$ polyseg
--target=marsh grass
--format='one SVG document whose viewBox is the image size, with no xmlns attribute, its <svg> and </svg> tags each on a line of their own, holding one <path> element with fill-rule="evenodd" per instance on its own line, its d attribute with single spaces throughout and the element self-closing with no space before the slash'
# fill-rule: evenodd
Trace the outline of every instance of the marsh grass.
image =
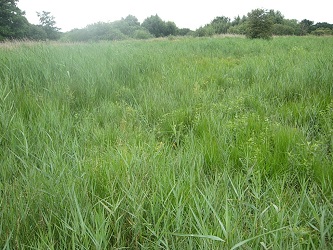
<svg viewBox="0 0 333 250">
<path fill-rule="evenodd" d="M 333 83 L 332 38 L 302 37 L 282 37 L 267 41 L 248 40 L 238 37 L 158 40 L 83 44 L 7 43 L 0 46 L 0 163 L 0 246 L 4 249 L 234 249 L 329 249 L 333 241 L 332 205 Z"/>
</svg>

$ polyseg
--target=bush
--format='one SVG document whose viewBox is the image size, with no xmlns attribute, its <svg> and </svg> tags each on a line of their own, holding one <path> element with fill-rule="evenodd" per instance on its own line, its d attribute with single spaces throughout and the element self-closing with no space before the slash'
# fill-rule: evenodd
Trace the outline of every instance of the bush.
<svg viewBox="0 0 333 250">
<path fill-rule="evenodd" d="M 329 28 L 318 28 L 310 33 L 313 35 L 320 36 L 324 36 L 333 35 L 333 31 Z"/>
<path fill-rule="evenodd" d="M 154 36 L 148 32 L 148 31 L 144 29 L 139 29 L 141 30 L 136 30 L 134 33 L 134 37 L 132 38 L 139 39 L 143 39 L 141 40 L 153 38 Z"/>
</svg>

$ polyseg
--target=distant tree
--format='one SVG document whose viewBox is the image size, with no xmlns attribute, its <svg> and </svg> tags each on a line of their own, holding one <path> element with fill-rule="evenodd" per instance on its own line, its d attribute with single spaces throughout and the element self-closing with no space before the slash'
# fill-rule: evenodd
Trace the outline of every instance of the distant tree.
<svg viewBox="0 0 333 250">
<path fill-rule="evenodd" d="M 212 27 L 214 30 L 215 34 L 223 34 L 227 33 L 228 28 L 231 26 L 230 18 L 224 16 L 220 16 L 215 18 L 214 18 L 212 22 L 210 23 Z"/>
<path fill-rule="evenodd" d="M 124 20 L 129 26 L 133 26 L 135 27 L 140 26 L 140 22 L 138 21 L 137 17 L 136 17 L 132 15 L 128 15 L 126 18 L 122 18 L 122 20 Z"/>
<path fill-rule="evenodd" d="M 125 35 L 131 37 L 133 37 L 136 30 L 141 29 L 140 24 L 138 20 L 135 16 L 129 15 L 125 18 L 120 19 L 122 20 L 115 21 L 111 23 L 110 23 L 114 28 L 118 29 Z"/>
<path fill-rule="evenodd" d="M 88 41 L 92 41 L 107 40 L 111 41 L 114 40 L 123 40 L 128 38 L 128 36 L 127 36 L 121 32 L 118 28 L 114 26 L 114 23 L 99 22 L 94 24 L 89 25 L 84 29 L 85 37 Z"/>
<path fill-rule="evenodd" d="M 29 28 L 30 24 L 24 16 L 25 13 L 18 8 L 17 5 L 18 0 L 0 0 L 0 41 L 6 39 L 19 39 L 27 37 L 29 32 Z"/>
<path fill-rule="evenodd" d="M 63 34 L 61 39 L 64 41 L 87 42 L 85 41 L 93 40 L 91 34 L 88 32 L 87 27 L 82 29 L 77 29 L 77 28 Z"/>
<path fill-rule="evenodd" d="M 302 32 L 302 35 L 305 35 L 309 33 L 314 22 L 307 19 L 303 19 L 300 23 L 300 28 Z"/>
<path fill-rule="evenodd" d="M 193 32 L 191 29 L 187 28 L 181 28 L 180 30 L 179 28 L 177 34 L 181 36 L 185 36 L 191 34 L 189 33 Z"/>
<path fill-rule="evenodd" d="M 273 23 L 269 14 L 270 13 L 263 9 L 255 9 L 248 13 L 248 22 L 247 26 L 246 35 L 247 37 L 252 39 L 256 38 L 269 39 L 272 37 L 272 29 Z"/>
<path fill-rule="evenodd" d="M 321 28 L 322 29 L 329 29 L 333 30 L 333 24 L 330 24 L 326 22 L 319 22 L 315 24 L 316 25 L 311 26 L 311 31 Z"/>
<path fill-rule="evenodd" d="M 74 34 L 76 37 L 81 39 L 81 41 L 91 41 L 106 40 L 107 35 L 110 29 L 110 25 L 108 23 L 102 22 L 97 22 L 99 23 L 95 23 L 87 25 L 88 26 L 81 30 L 76 30 Z"/>
<path fill-rule="evenodd" d="M 45 31 L 41 25 L 33 25 L 31 24 L 29 28 L 28 38 L 32 40 L 45 40 L 47 39 L 47 35 Z"/>
<path fill-rule="evenodd" d="M 303 35 L 303 32 L 302 32 L 300 23 L 295 19 L 284 19 L 283 25 L 286 26 L 287 26 L 293 29 L 293 34 L 291 35 L 295 35 L 299 36 Z"/>
<path fill-rule="evenodd" d="M 276 23 L 277 24 L 273 24 L 272 29 L 272 34 L 275 35 L 279 36 L 290 35 L 294 35 L 295 33 L 295 29 L 292 27 L 284 24 L 280 24 Z"/>
<path fill-rule="evenodd" d="M 238 16 L 234 18 L 235 19 L 231 22 L 231 26 L 235 26 L 240 24 L 241 23 L 241 19 L 239 15 Z"/>
<path fill-rule="evenodd" d="M 237 34 L 244 35 L 246 34 L 247 26 L 247 17 L 245 16 L 242 17 L 238 16 L 234 18 L 235 19 L 231 22 L 231 26 L 228 29 L 227 33 L 233 34 Z"/>
<path fill-rule="evenodd" d="M 39 17 L 40 24 L 43 28 L 47 35 L 47 38 L 51 40 L 56 40 L 60 38 L 60 34 L 59 31 L 60 29 L 55 26 L 56 24 L 54 16 L 52 16 L 50 12 L 43 11 L 41 12 L 37 12 L 37 16 Z"/>
<path fill-rule="evenodd" d="M 67 32 L 62 36 L 62 40 L 67 41 L 95 41 L 106 40 L 110 41 L 117 40 L 122 40 L 130 38 L 140 39 L 144 39 L 149 38 L 152 36 L 148 31 L 140 26 L 138 19 L 135 16 L 129 15 L 125 18 L 122 18 L 113 22 L 100 22 L 88 25 L 82 29 L 75 29 L 69 32 Z"/>
<path fill-rule="evenodd" d="M 174 22 L 169 21 L 165 23 L 165 26 L 163 34 L 164 36 L 175 35 L 177 34 L 178 30 L 178 28 Z"/>
<path fill-rule="evenodd" d="M 124 34 L 118 29 L 114 28 L 111 26 L 108 32 L 109 33 L 106 33 L 103 40 L 115 41 L 116 40 L 122 40 L 129 39 L 127 38 L 129 37 Z"/>
<path fill-rule="evenodd" d="M 165 31 L 166 25 L 164 21 L 156 14 L 155 16 L 151 16 L 145 19 L 141 25 L 143 27 L 149 31 L 150 33 L 156 37 L 161 37 L 165 35 Z"/>
<path fill-rule="evenodd" d="M 283 24 L 284 20 L 284 17 L 280 11 L 276 11 L 271 9 L 267 14 L 270 18 L 274 25 L 275 24 Z"/>
<path fill-rule="evenodd" d="M 247 22 L 243 22 L 237 25 L 232 26 L 228 29 L 227 33 L 231 34 L 246 35 L 247 29 Z"/>
</svg>

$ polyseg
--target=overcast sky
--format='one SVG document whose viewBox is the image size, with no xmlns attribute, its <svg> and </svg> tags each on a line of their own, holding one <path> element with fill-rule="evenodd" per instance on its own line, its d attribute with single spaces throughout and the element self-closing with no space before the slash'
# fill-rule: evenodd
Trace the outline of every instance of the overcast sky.
<svg viewBox="0 0 333 250">
<path fill-rule="evenodd" d="M 308 19 L 317 22 L 324 22 L 333 23 L 332 4 L 332 0 L 318 0 L 314 1 L 296 0 L 194 0 L 95 0 L 91 1 L 77 0 L 19 0 L 18 7 L 22 10 L 26 12 L 26 16 L 30 23 L 38 24 L 38 18 L 35 12 L 48 11 L 55 17 L 56 25 L 63 31 L 68 31 L 74 28 L 82 28 L 89 24 L 101 21 L 113 21 L 118 20 L 130 14 L 136 16 L 141 23 L 145 18 L 157 14 L 165 21 L 174 21 L 179 28 L 189 28 L 194 30 L 208 23 L 217 16 L 226 16 L 232 19 L 238 15 L 242 16 L 254 9 L 259 8 L 279 10 L 287 19 L 296 19 L 300 21 L 304 19 Z"/>
</svg>

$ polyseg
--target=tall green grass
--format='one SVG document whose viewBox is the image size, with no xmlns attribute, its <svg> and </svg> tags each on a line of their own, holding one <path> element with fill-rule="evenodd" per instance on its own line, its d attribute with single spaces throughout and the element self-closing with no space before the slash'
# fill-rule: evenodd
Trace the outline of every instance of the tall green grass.
<svg viewBox="0 0 333 250">
<path fill-rule="evenodd" d="M 0 44 L 0 247 L 4 249 L 272 249 L 329 249 L 333 242 L 332 166 L 333 128 L 333 40 L 329 37 L 287 37 L 268 41 L 248 40 L 240 38 L 219 38 L 161 40 L 82 44 L 32 43 L 18 43 Z"/>
</svg>

